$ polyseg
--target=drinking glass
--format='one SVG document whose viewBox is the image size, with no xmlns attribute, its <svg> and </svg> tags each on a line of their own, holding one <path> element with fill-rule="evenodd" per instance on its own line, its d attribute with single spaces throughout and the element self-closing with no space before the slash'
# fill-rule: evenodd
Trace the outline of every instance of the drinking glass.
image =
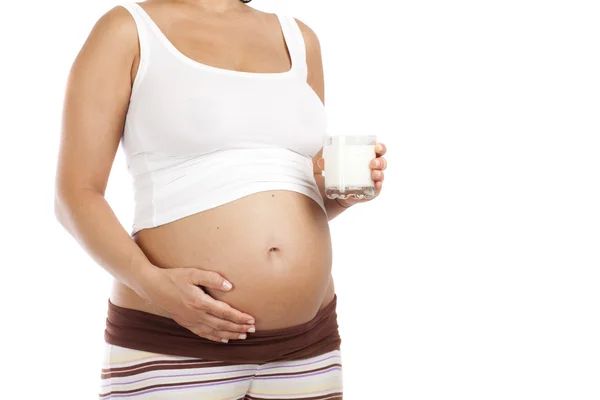
<svg viewBox="0 0 600 400">
<path fill-rule="evenodd" d="M 374 198 L 375 190 L 370 163 L 376 156 L 375 147 L 377 140 L 376 135 L 337 135 L 335 136 L 327 136 L 323 151 L 324 164 L 325 192 L 327 197 L 331 199 L 346 199 L 350 198 L 365 199 Z"/>
</svg>

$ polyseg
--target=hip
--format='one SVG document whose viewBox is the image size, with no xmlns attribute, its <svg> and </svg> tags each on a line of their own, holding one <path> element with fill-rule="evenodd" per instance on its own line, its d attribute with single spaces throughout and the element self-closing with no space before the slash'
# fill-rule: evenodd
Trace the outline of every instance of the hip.
<svg viewBox="0 0 600 400">
<path fill-rule="evenodd" d="M 284 328 L 304 323 L 314 318 L 335 296 L 335 287 L 332 276 L 329 272 L 324 279 L 313 280 L 308 282 L 285 280 L 286 284 L 277 284 L 273 278 L 255 285 L 248 282 L 239 288 L 234 287 L 230 292 L 221 292 L 204 289 L 211 297 L 229 304 L 233 308 L 253 316 L 255 320 L 255 326 L 257 330 Z M 132 289 L 114 279 L 110 299 L 110 303 L 123 308 L 140 311 L 162 317 L 169 317 L 160 309 L 139 296 Z"/>
<path fill-rule="evenodd" d="M 300 360 L 282 361 L 261 364 L 249 363 L 241 365 L 190 357 L 167 355 L 132 349 L 106 343 L 99 387 L 99 399 L 123 398 L 148 399 L 166 398 L 173 400 L 196 398 L 209 400 L 224 399 L 253 399 L 258 398 L 297 399 L 320 399 L 341 400 L 343 395 L 342 357 L 340 350 L 335 349 L 316 356 Z"/>
</svg>

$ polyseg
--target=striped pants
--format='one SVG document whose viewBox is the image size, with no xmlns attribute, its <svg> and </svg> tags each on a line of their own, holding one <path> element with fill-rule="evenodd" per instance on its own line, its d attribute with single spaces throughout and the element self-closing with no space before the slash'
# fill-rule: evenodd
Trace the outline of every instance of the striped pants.
<svg viewBox="0 0 600 400">
<path fill-rule="evenodd" d="M 164 355 L 126 348 L 106 343 L 99 395 L 101 400 L 118 399 L 159 400 L 282 400 L 286 399 L 309 400 L 342 400 L 342 377 L 341 354 L 339 350 L 334 350 L 318 356 L 300 360 L 271 362 L 260 364 L 235 364 L 189 357 Z"/>
</svg>

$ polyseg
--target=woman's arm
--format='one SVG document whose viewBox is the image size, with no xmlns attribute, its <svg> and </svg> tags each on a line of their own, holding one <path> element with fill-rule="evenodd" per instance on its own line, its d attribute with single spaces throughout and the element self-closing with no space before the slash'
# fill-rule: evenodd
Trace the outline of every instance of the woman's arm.
<svg viewBox="0 0 600 400">
<path fill-rule="evenodd" d="M 117 279 L 131 288 L 140 295 L 144 296 L 143 282 L 156 270 L 120 224 L 104 197 L 107 181 L 121 137 L 130 94 L 131 68 L 134 63 L 136 34 L 135 25 L 130 24 L 125 10 L 113 9 L 98 21 L 74 62 L 68 79 L 63 109 L 63 121 L 56 178 L 55 201 L 55 212 L 58 220 L 83 247 L 93 259 Z"/>
<path fill-rule="evenodd" d="M 252 317 L 213 299 L 202 291 L 197 285 L 207 286 L 219 290 L 228 290 L 227 282 L 217 273 L 191 268 L 162 269 L 152 265 L 142 251 L 119 222 L 104 196 L 110 171 L 121 139 L 131 91 L 132 72 L 137 65 L 139 54 L 136 26 L 130 14 L 121 7 L 116 7 L 103 16 L 95 25 L 73 64 L 67 84 L 63 113 L 63 123 L 56 177 L 55 200 L 55 211 L 57 219 L 99 265 L 146 300 L 162 309 L 180 324 L 200 335 L 215 340 L 235 337 L 224 331 L 245 332 Z M 220 321 L 206 315 L 208 311 L 217 317 L 234 322 Z M 209 328 L 197 321 L 214 321 Z"/>
<path fill-rule="evenodd" d="M 308 73 L 307 82 L 319 97 L 323 103 L 325 103 L 324 85 L 324 76 L 320 43 L 317 36 L 313 30 L 301 21 L 297 20 L 299 27 L 302 32 L 306 48 L 308 69 Z M 323 170 L 319 162 L 322 158 L 322 148 L 313 158 L 313 170 L 315 180 L 323 198 L 329 220 L 333 219 L 340 214 L 353 205 L 366 200 L 335 200 L 327 198 L 325 194 Z M 386 153 L 385 145 L 379 144 L 376 150 L 378 160 L 373 160 L 371 167 L 373 170 L 373 178 L 375 182 L 376 195 L 380 194 L 384 174 L 383 171 L 387 166 L 387 161 L 381 157 Z"/>
<path fill-rule="evenodd" d="M 320 42 L 315 32 L 307 25 L 300 20 L 296 19 L 304 38 L 308 70 L 307 82 L 315 92 L 324 104 L 325 103 L 324 82 L 324 76 L 321 51 Z M 348 205 L 342 200 L 338 201 L 329 199 L 325 196 L 324 181 L 322 174 L 322 170 L 317 162 L 322 156 L 322 149 L 318 154 L 313 157 L 313 168 L 315 180 L 323 197 L 329 220 L 331 220 L 343 212 Z"/>
</svg>

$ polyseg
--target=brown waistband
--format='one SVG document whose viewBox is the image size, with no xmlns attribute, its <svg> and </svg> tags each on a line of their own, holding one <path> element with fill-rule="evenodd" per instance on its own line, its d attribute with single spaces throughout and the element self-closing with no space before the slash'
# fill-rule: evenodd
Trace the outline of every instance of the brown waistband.
<svg viewBox="0 0 600 400">
<path fill-rule="evenodd" d="M 214 342 L 196 335 L 171 319 L 142 311 L 125 308 L 115 305 L 109 299 L 104 338 L 107 343 L 133 349 L 162 354 L 174 355 L 220 361 L 231 363 L 261 363 L 286 360 L 292 360 L 313 357 L 334 350 L 340 350 L 341 340 L 338 331 L 336 308 L 337 294 L 332 301 L 319 311 L 315 317 L 307 322 L 286 328 L 266 330 L 249 333 L 245 340 L 231 340 L 227 343 Z"/>
</svg>

